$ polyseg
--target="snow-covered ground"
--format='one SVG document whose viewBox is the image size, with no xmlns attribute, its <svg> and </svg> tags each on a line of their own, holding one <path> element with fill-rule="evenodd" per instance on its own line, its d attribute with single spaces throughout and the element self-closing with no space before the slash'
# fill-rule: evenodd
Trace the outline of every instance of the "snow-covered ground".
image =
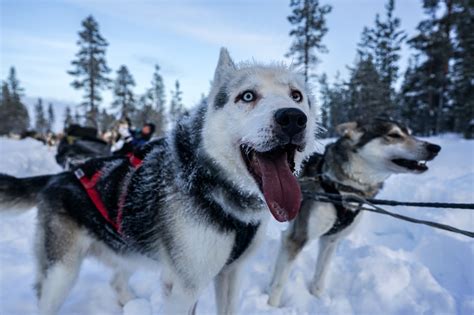
<svg viewBox="0 0 474 315">
<path fill-rule="evenodd" d="M 268 306 L 266 289 L 277 251 L 280 231 L 287 226 L 273 221 L 269 226 L 267 239 L 254 258 L 247 262 L 243 275 L 239 311 L 243 314 L 474 314 L 474 241 L 467 237 L 401 221 L 371 213 L 365 213 L 360 225 L 338 248 L 325 295 L 318 300 L 308 293 L 307 286 L 314 270 L 317 248 L 316 242 L 307 247 L 296 261 L 283 297 L 283 307 L 278 309 Z M 401 175 L 390 178 L 379 197 L 402 200 L 429 201 L 474 202 L 474 141 L 468 141 L 452 135 L 429 139 L 443 147 L 439 157 L 429 164 L 431 170 L 421 175 Z M 35 210 L 17 215 L 0 213 L 0 314 L 35 314 L 36 301 L 32 285 L 34 281 L 34 268 L 33 243 Z M 132 277 L 131 285 L 139 298 L 128 303 L 123 310 L 117 303 L 113 292 L 108 283 L 111 274 L 108 269 L 92 259 L 88 259 L 84 264 L 78 281 L 61 310 L 61 314 L 160 314 L 162 302 L 159 281 L 159 271 L 139 271 Z M 54 152 L 34 140 L 17 141 L 0 138 L 0 171 L 18 176 L 28 176 L 61 171 L 54 161 Z M 467 210 L 404 209 L 398 208 L 398 212 L 450 224 L 463 229 L 474 231 L 474 212 Z M 213 291 L 211 286 L 200 299 L 197 314 L 215 314 Z"/>
</svg>

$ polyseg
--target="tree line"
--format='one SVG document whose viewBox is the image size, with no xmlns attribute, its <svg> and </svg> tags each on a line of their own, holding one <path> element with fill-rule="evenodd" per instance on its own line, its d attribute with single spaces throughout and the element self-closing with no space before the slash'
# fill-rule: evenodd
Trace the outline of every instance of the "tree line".
<svg viewBox="0 0 474 315">
<path fill-rule="evenodd" d="M 20 134 L 29 128 L 30 120 L 26 106 L 22 103 L 21 98 L 24 94 L 24 90 L 20 85 L 20 83 L 17 77 L 15 68 L 11 67 L 7 78 L 2 84 L 0 99 L 0 116 L 2 119 L 0 126 L 0 135 L 4 135 L 11 132 L 13 133 Z"/>
<path fill-rule="evenodd" d="M 328 31 L 326 20 L 332 9 L 329 4 L 321 4 L 319 0 L 290 0 L 291 13 L 287 18 L 292 27 L 289 33 L 292 42 L 286 57 L 292 57 L 295 65 L 302 67 L 306 81 L 318 86 L 321 124 L 327 131 L 325 136 L 335 136 L 335 126 L 343 122 L 383 116 L 399 120 L 407 124 L 416 134 L 426 136 L 447 132 L 463 133 L 472 138 L 474 123 L 473 115 L 474 97 L 474 5 L 473 0 L 420 0 L 426 17 L 418 24 L 415 35 L 410 38 L 402 28 L 400 18 L 394 16 L 395 0 L 387 0 L 384 15 L 376 14 L 373 25 L 362 28 L 354 63 L 349 68 L 348 79 L 343 79 L 338 75 L 330 80 L 326 74 L 316 75 L 315 69 L 320 60 L 319 54 L 329 52 L 322 40 Z M 72 112 L 71 108 L 66 108 L 64 126 L 77 123 L 95 127 L 102 131 L 110 129 L 116 120 L 127 117 L 136 125 L 152 121 L 158 128 L 158 133 L 162 132 L 166 121 L 174 122 L 184 111 L 180 85 L 177 80 L 166 112 L 165 88 L 159 65 L 155 65 L 149 87 L 141 94 L 134 93 L 135 80 L 126 65 L 119 66 L 114 79 L 110 77 L 111 70 L 106 61 L 107 40 L 100 34 L 98 22 L 91 16 L 83 20 L 77 43 L 79 49 L 68 73 L 74 78 L 71 85 L 84 93 L 82 103 Z M 24 92 L 20 85 L 13 67 L 8 77 L 2 84 L 0 103 L 0 113 L 2 117 L 13 117 L 0 126 L 0 134 L 25 130 L 29 125 L 28 112 L 20 100 Z M 46 114 L 40 98 L 35 106 L 35 128 L 40 131 L 51 129 L 55 116 L 50 103 Z M 404 44 L 408 44 L 412 51 L 407 68 L 402 72 L 399 66 L 401 49 Z M 101 94 L 106 89 L 113 89 L 113 101 L 109 109 L 101 108 L 102 99 Z"/>
<path fill-rule="evenodd" d="M 467 137 L 473 137 L 474 120 L 473 116 L 474 102 L 474 2 L 470 0 L 421 0 L 425 17 L 418 25 L 414 36 L 409 37 L 401 27 L 401 19 L 394 16 L 395 0 L 388 0 L 383 16 L 376 14 L 373 26 L 362 29 L 354 64 L 350 66 L 348 79 L 341 79 L 338 74 L 330 83 L 326 73 L 317 77 L 320 98 L 321 122 L 328 136 L 335 136 L 335 126 L 343 122 L 383 116 L 399 120 L 407 124 L 415 134 L 426 136 L 447 132 L 463 133 Z M 290 32 L 293 42 L 288 55 L 295 57 L 295 64 L 303 67 L 306 80 L 314 79 L 314 69 L 318 62 L 318 53 L 328 52 L 322 41 L 327 31 L 326 16 L 331 10 L 331 6 L 320 4 L 319 0 L 292 0 L 290 5 L 293 10 L 288 20 L 295 27 Z M 404 70 L 399 88 L 397 85 L 400 74 L 399 63 L 401 46 L 406 43 L 412 51 L 407 69 Z"/>
<path fill-rule="evenodd" d="M 140 126 L 147 122 L 155 123 L 157 135 L 163 133 L 166 122 L 175 122 L 177 118 L 185 113 L 182 100 L 182 93 L 179 81 L 176 80 L 174 88 L 171 92 L 169 111 L 165 111 L 166 105 L 165 88 L 159 65 L 155 65 L 149 88 L 141 95 L 137 95 L 133 90 L 135 83 L 134 79 L 126 65 L 121 65 L 117 71 L 114 78 L 109 77 L 111 70 L 108 66 L 106 60 L 106 50 L 108 43 L 100 33 L 98 23 L 92 16 L 88 16 L 82 23 L 82 29 L 78 32 L 79 38 L 77 42 L 79 49 L 71 63 L 72 70 L 66 71 L 74 78 L 71 84 L 73 88 L 83 91 L 82 101 L 74 110 L 66 106 L 63 122 L 65 130 L 70 124 L 78 124 L 97 128 L 100 133 L 110 130 L 118 119 L 130 119 L 133 125 Z M 6 123 L 1 125 L 0 134 L 21 133 L 27 130 L 30 125 L 30 120 L 26 106 L 22 103 L 21 98 L 24 94 L 24 89 L 20 87 L 14 66 L 12 67 L 7 80 L 2 83 L 2 93 L 0 99 L 0 116 L 7 118 Z M 35 118 L 33 126 L 35 131 L 43 135 L 52 130 L 55 119 L 55 115 L 52 104 L 49 104 L 46 112 L 40 97 L 34 107 Z M 102 99 L 101 92 L 112 88 L 113 100 L 109 109 L 101 108 Z"/>
<path fill-rule="evenodd" d="M 97 128 L 103 132 L 110 129 L 116 120 L 128 118 L 132 121 L 133 125 L 140 126 L 147 122 L 153 122 L 157 127 L 157 133 L 162 134 L 168 113 L 171 122 L 175 121 L 184 111 L 179 81 L 175 81 L 175 90 L 171 91 L 172 98 L 169 112 L 165 113 L 165 88 L 159 65 L 155 65 L 150 87 L 141 95 L 137 95 L 133 90 L 135 83 L 134 79 L 126 65 L 121 65 L 116 72 L 115 79 L 108 77 L 111 70 L 106 63 L 106 50 L 108 43 L 100 33 L 98 23 L 92 16 L 88 16 L 82 23 L 82 29 L 79 33 L 79 39 L 77 43 L 79 47 L 76 59 L 71 62 L 73 69 L 67 72 L 75 78 L 71 84 L 74 88 L 84 91 L 83 100 L 80 105 L 82 115 L 72 116 L 70 109 L 66 110 L 66 121 L 80 123 Z M 109 112 L 104 108 L 100 110 L 100 105 L 102 100 L 101 91 L 112 88 L 113 94 L 113 101 Z"/>
</svg>

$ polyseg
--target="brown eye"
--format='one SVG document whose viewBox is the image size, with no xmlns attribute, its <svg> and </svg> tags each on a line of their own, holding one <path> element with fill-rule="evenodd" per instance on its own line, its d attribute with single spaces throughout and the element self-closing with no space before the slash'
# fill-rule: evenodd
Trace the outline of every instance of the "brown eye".
<svg viewBox="0 0 474 315">
<path fill-rule="evenodd" d="M 256 98 L 255 92 L 249 90 L 244 92 L 243 92 L 240 98 L 243 101 L 247 103 L 254 101 Z"/>
<path fill-rule="evenodd" d="M 300 103 L 302 101 L 303 97 L 300 91 L 296 90 L 292 90 L 291 93 L 291 97 L 295 102 Z"/>
<path fill-rule="evenodd" d="M 395 139 L 399 139 L 403 137 L 401 135 L 396 133 L 391 133 L 393 134 L 389 134 L 388 137 Z"/>
</svg>

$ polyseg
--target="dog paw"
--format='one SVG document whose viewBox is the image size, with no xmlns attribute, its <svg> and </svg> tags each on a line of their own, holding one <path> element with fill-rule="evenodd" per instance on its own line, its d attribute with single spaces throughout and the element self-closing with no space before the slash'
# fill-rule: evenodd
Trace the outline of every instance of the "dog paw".
<svg viewBox="0 0 474 315">
<path fill-rule="evenodd" d="M 268 301 L 267 300 L 268 305 L 272 306 L 273 307 L 279 307 L 280 305 L 280 298 L 274 295 L 270 295 Z"/>
<path fill-rule="evenodd" d="M 322 287 L 315 285 L 316 286 L 311 286 L 309 290 L 310 294 L 317 298 L 321 298 L 323 294 L 323 290 L 324 291 Z"/>
<path fill-rule="evenodd" d="M 123 310 L 123 314 L 126 315 L 138 314 L 143 315 L 151 315 L 153 314 L 151 305 L 149 301 L 145 299 L 135 299 L 133 300 L 132 300 L 124 306 Z"/>
<path fill-rule="evenodd" d="M 123 292 L 120 292 L 118 295 L 118 301 L 121 306 L 125 306 L 128 302 L 137 298 L 137 297 L 131 290 L 127 290 Z"/>
</svg>

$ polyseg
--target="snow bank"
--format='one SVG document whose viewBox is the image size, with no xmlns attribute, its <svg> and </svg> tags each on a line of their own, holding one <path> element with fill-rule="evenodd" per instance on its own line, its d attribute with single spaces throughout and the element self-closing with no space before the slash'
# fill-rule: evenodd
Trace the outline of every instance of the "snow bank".
<svg viewBox="0 0 474 315">
<path fill-rule="evenodd" d="M 267 288 L 278 246 L 280 232 L 286 225 L 272 222 L 267 230 L 268 238 L 254 257 L 248 262 L 242 275 L 242 287 L 239 308 L 240 314 L 467 314 L 474 314 L 474 241 L 466 237 L 402 221 L 372 213 L 365 213 L 361 223 L 338 248 L 326 292 L 319 300 L 308 294 L 307 286 L 313 274 L 316 261 L 317 242 L 307 246 L 296 262 L 283 296 L 283 308 L 274 308 L 267 305 Z M 379 197 L 402 200 L 467 202 L 474 203 L 474 141 L 468 141 L 452 135 L 428 139 L 443 147 L 439 157 L 429 164 L 431 170 L 421 175 L 399 175 L 389 179 Z M 35 314 L 36 302 L 32 286 L 34 279 L 33 239 L 35 210 L 20 215 L 0 214 L 0 314 Z M 95 260 L 87 259 L 83 266 L 78 282 L 61 310 L 61 314 L 139 314 L 144 315 L 161 313 L 162 300 L 159 279 L 159 271 L 139 271 L 131 278 L 131 286 L 139 297 L 121 308 L 108 284 L 111 272 Z M 27 176 L 61 171 L 54 161 L 54 152 L 34 140 L 17 141 L 0 138 L 0 171 L 18 176 Z M 409 208 L 396 208 L 398 212 L 450 224 L 463 229 L 474 230 L 474 212 L 466 210 L 452 210 Z M 214 314 L 215 310 L 213 290 L 210 286 L 199 300 L 197 314 Z"/>
</svg>

